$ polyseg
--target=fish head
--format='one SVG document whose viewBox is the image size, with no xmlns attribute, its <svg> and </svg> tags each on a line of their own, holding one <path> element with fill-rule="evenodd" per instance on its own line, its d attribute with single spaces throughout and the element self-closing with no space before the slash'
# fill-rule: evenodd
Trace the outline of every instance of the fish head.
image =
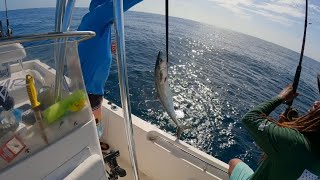
<svg viewBox="0 0 320 180">
<path fill-rule="evenodd" d="M 157 59 L 157 63 L 156 61 L 158 68 L 159 66 L 161 70 L 166 69 L 167 69 L 167 62 L 168 64 L 165 54 L 163 52 L 159 51 Z"/>
<path fill-rule="evenodd" d="M 165 54 L 163 52 L 159 51 L 156 63 L 156 67 L 158 70 L 160 76 L 159 77 L 160 83 L 166 83 L 168 74 L 168 64 Z"/>
</svg>

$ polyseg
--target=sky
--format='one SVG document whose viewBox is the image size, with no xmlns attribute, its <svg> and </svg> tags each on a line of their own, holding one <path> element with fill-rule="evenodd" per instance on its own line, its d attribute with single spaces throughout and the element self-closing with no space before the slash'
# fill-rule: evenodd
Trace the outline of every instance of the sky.
<svg viewBox="0 0 320 180">
<path fill-rule="evenodd" d="M 305 0 L 169 0 L 170 16 L 178 17 L 202 22 L 223 28 L 229 29 L 240 32 L 266 40 L 288 48 L 300 53 L 303 34 L 303 30 L 305 9 Z M 308 30 L 305 51 L 305 55 L 320 61 L 320 0 L 309 0 L 309 16 L 308 21 L 313 23 L 308 26 Z M 9 9 L 19 9 L 41 7 L 55 7 L 56 0 L 7 0 Z M 130 10 L 160 14 L 164 14 L 164 0 L 143 0 L 143 1 Z M 76 0 L 76 7 L 88 7 L 90 0 Z M 0 5 L 0 10 L 3 10 L 4 5 Z"/>
</svg>

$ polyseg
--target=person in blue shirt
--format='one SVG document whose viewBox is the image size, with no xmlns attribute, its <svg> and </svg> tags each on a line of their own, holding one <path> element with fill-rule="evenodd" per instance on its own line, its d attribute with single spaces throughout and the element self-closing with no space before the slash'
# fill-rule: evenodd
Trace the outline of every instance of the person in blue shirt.
<svg viewBox="0 0 320 180">
<path fill-rule="evenodd" d="M 93 31 L 97 34 L 95 37 L 86 41 L 80 43 L 78 48 L 82 71 L 85 84 L 88 95 L 95 118 L 98 124 L 102 117 L 101 103 L 102 104 L 105 83 L 108 77 L 111 64 L 112 60 L 111 49 L 111 28 L 113 23 L 114 17 L 113 4 L 113 0 L 92 0 L 89 7 L 89 12 L 85 14 L 78 28 L 79 31 Z M 126 11 L 133 6 L 143 0 L 123 0 L 124 11 Z"/>
</svg>

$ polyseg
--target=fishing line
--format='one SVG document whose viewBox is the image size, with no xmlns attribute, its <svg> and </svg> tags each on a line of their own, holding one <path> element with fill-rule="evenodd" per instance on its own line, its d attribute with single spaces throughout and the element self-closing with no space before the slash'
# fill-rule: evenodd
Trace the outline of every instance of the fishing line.
<svg viewBox="0 0 320 180">
<path fill-rule="evenodd" d="M 318 74 L 317 77 L 317 81 L 319 93 L 320 93 L 320 74 Z"/>
<path fill-rule="evenodd" d="M 166 12 L 165 10 L 166 22 L 166 53 L 167 63 L 169 59 L 169 7 L 168 3 L 169 4 L 168 0 L 166 0 L 165 3 L 165 8 Z"/>
</svg>

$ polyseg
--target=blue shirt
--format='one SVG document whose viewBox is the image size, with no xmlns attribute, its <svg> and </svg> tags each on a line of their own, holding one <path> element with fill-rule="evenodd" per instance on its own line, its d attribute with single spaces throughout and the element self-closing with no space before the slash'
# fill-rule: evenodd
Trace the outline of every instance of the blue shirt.
<svg viewBox="0 0 320 180">
<path fill-rule="evenodd" d="M 111 64 L 112 60 L 111 49 L 111 26 L 113 22 L 114 17 L 113 6 L 113 0 L 92 0 L 90 4 L 89 11 L 83 18 L 78 28 L 79 31 L 94 31 L 97 35 L 93 38 L 80 43 L 78 48 L 80 60 L 82 71 L 87 93 L 91 94 L 102 95 L 104 94 L 104 86 L 109 74 Z M 124 0 L 124 11 L 126 11 L 133 6 L 143 0 Z"/>
</svg>

